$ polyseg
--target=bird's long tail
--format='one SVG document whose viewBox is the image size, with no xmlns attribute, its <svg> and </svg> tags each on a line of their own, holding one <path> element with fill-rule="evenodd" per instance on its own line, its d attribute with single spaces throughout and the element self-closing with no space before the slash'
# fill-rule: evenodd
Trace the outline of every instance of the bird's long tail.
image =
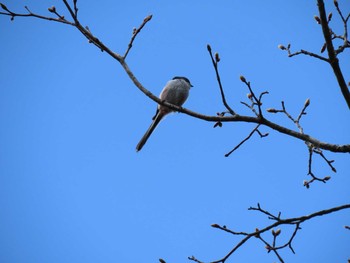
<svg viewBox="0 0 350 263">
<path fill-rule="evenodd" d="M 136 150 L 137 152 L 141 150 L 144 145 L 147 141 L 150 136 L 159 123 L 165 115 L 163 112 L 159 111 L 158 112 L 156 116 L 155 116 L 153 121 L 148 129 L 137 145 L 136 148 Z"/>
</svg>

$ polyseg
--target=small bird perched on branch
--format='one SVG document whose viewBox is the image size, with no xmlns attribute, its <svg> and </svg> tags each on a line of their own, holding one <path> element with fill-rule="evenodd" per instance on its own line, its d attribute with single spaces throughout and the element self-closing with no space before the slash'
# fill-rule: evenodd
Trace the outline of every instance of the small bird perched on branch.
<svg viewBox="0 0 350 263">
<path fill-rule="evenodd" d="M 189 91 L 192 86 L 188 78 L 176 76 L 171 80 L 167 82 L 161 93 L 159 97 L 162 101 L 168 102 L 177 106 L 182 106 L 184 102 L 185 102 L 189 95 Z M 136 151 L 140 151 L 152 133 L 159 123 L 165 116 L 174 111 L 167 107 L 162 105 L 158 105 L 157 110 L 155 115 L 152 119 L 153 121 L 148 129 L 136 147 Z"/>
</svg>

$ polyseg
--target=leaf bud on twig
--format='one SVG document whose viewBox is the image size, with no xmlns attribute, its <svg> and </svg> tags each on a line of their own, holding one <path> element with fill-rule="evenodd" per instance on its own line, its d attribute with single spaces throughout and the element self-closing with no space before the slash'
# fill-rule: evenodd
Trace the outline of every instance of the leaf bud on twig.
<svg viewBox="0 0 350 263">
<path fill-rule="evenodd" d="M 281 233 L 281 229 L 277 229 L 276 231 L 272 229 L 272 234 L 275 238 L 276 237 Z"/>
<path fill-rule="evenodd" d="M 246 80 L 244 76 L 242 75 L 241 74 L 240 79 L 241 81 L 245 83 L 246 83 Z"/>
<path fill-rule="evenodd" d="M 305 102 L 304 106 L 305 108 L 309 106 L 310 104 L 310 99 L 308 98 Z"/>
<path fill-rule="evenodd" d="M 277 110 L 273 108 L 268 108 L 266 111 L 270 113 L 278 113 L 278 110 Z"/>
<path fill-rule="evenodd" d="M 270 249 L 272 249 L 270 245 L 266 245 L 265 248 L 267 249 L 268 253 L 272 250 Z"/>
<path fill-rule="evenodd" d="M 282 50 L 286 50 L 287 48 L 283 45 L 279 44 L 281 45 L 278 45 L 278 48 Z"/>
<path fill-rule="evenodd" d="M 320 52 L 323 53 L 325 50 L 327 46 L 327 45 L 325 42 L 324 45 L 322 47 Z"/>
<path fill-rule="evenodd" d="M 328 176 L 324 177 L 324 180 L 327 181 L 331 179 L 331 176 Z"/>
<path fill-rule="evenodd" d="M 159 261 L 161 263 L 166 263 L 166 261 L 160 258 Z"/>
<path fill-rule="evenodd" d="M 213 128 L 220 127 L 221 128 L 222 127 L 222 123 L 219 121 L 217 122 L 216 122 L 214 126 L 213 127 Z"/>
<path fill-rule="evenodd" d="M 1 8 L 6 11 L 10 12 L 6 6 L 4 4 L 0 3 Z"/>
<path fill-rule="evenodd" d="M 256 238 L 260 237 L 260 236 L 259 232 L 258 234 L 259 230 L 260 229 L 256 228 L 255 231 L 256 232 L 255 237 L 258 237 Z"/>
<path fill-rule="evenodd" d="M 334 4 L 337 8 L 338 6 L 338 1 L 336 0 L 334 0 Z"/>
<path fill-rule="evenodd" d="M 330 12 L 328 16 L 328 22 L 330 22 L 332 18 L 332 12 Z"/>
<path fill-rule="evenodd" d="M 52 6 L 48 8 L 48 11 L 52 13 L 55 13 L 56 11 L 56 10 L 55 6 Z"/>
<path fill-rule="evenodd" d="M 216 224 L 212 224 L 211 227 L 216 228 L 220 228 L 220 226 L 219 225 L 215 223 Z"/>
<path fill-rule="evenodd" d="M 152 15 L 147 16 L 144 20 L 144 24 L 145 23 L 151 20 L 152 19 Z"/>
<path fill-rule="evenodd" d="M 207 45 L 207 49 L 210 53 L 211 51 L 211 47 L 208 43 Z"/>
<path fill-rule="evenodd" d="M 321 19 L 317 16 L 315 14 L 314 18 L 318 24 L 321 24 Z"/>
<path fill-rule="evenodd" d="M 215 54 L 215 58 L 216 62 L 219 62 L 220 60 L 219 54 L 216 52 Z"/>
</svg>

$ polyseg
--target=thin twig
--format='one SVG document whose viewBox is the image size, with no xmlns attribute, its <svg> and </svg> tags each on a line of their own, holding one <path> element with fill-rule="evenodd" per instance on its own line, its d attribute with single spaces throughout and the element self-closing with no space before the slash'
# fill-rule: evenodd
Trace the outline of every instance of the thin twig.
<svg viewBox="0 0 350 263">
<path fill-rule="evenodd" d="M 264 95 L 269 93 L 266 91 L 261 93 L 257 99 L 257 97 L 253 91 L 251 87 L 250 81 L 247 81 L 245 77 L 241 75 L 240 78 L 241 81 L 246 84 L 250 93 L 248 94 L 248 98 L 251 100 L 252 104 L 251 106 L 248 105 L 242 102 L 241 103 L 249 107 L 257 116 L 259 118 L 263 119 L 263 116 L 261 107 L 262 103 L 261 100 L 263 96 Z M 255 105 L 259 106 L 258 107 L 258 114 L 254 108 Z"/>
<path fill-rule="evenodd" d="M 276 248 L 274 248 L 274 244 L 272 245 L 271 245 L 259 235 L 258 239 L 262 241 L 265 245 L 266 250 L 267 248 L 268 253 L 272 251 L 273 251 L 273 253 L 277 256 L 278 260 L 282 263 L 284 263 L 284 261 L 278 252 Z M 275 241 L 275 238 L 274 239 Z"/>
<path fill-rule="evenodd" d="M 302 50 L 293 53 L 289 53 L 288 56 L 291 57 L 296 56 L 301 54 L 310 56 L 324 61 L 329 62 L 329 59 L 326 58 L 317 54 L 301 49 Z"/>
<path fill-rule="evenodd" d="M 332 178 L 329 176 L 325 176 L 324 178 L 320 178 L 314 175 L 314 174 L 312 171 L 312 159 L 313 153 L 317 153 L 320 154 L 319 151 L 320 150 L 315 149 L 313 146 L 308 144 L 309 155 L 308 166 L 308 176 L 309 174 L 312 178 L 310 181 L 304 180 L 303 184 L 307 189 L 310 188 L 310 184 L 314 182 L 315 181 L 319 181 L 325 183 Z M 329 165 L 335 169 L 331 164 L 334 161 L 329 161 L 323 156 L 323 157 Z"/>
<path fill-rule="evenodd" d="M 319 12 L 321 23 L 323 33 L 325 41 L 327 46 L 327 50 L 330 64 L 337 79 L 340 88 L 344 98 L 347 104 L 349 109 L 350 109 L 350 93 L 345 80 L 342 72 L 339 65 L 339 61 L 336 54 L 333 44 L 329 26 L 328 25 L 326 13 L 323 0 L 317 0 L 317 4 Z"/>
<path fill-rule="evenodd" d="M 218 55 L 217 54 L 214 61 L 214 59 L 211 48 L 211 47 L 208 43 L 207 48 L 208 52 L 209 52 L 216 75 L 222 99 L 222 101 L 227 110 L 229 111 L 231 115 L 236 115 L 236 114 L 233 110 L 228 104 L 226 100 L 224 91 L 222 85 L 220 75 L 218 69 L 218 63 L 220 60 Z"/>
<path fill-rule="evenodd" d="M 225 154 L 225 157 L 227 157 L 231 154 L 236 150 L 248 140 L 250 139 L 250 138 L 254 133 L 255 132 L 257 131 L 260 125 L 259 123 L 250 133 L 245 139 L 244 139 L 236 146 L 229 152 Z"/>
<path fill-rule="evenodd" d="M 323 153 L 321 149 L 314 148 L 313 151 L 314 152 L 320 155 L 324 160 L 328 164 L 332 171 L 336 173 L 337 172 L 335 167 L 331 164 L 335 161 L 333 160 L 328 160 Z"/>
<path fill-rule="evenodd" d="M 123 54 L 123 59 L 125 60 L 128 54 L 132 47 L 134 41 L 137 35 L 140 33 L 142 29 L 147 23 L 148 22 L 152 19 L 152 15 L 147 16 L 145 19 L 144 19 L 142 23 L 138 28 L 133 30 L 133 32 L 132 37 L 128 45 L 128 47 L 124 55 Z"/>
<path fill-rule="evenodd" d="M 6 6 L 2 5 L 1 7 L 7 12 L 0 12 L 0 14 L 13 17 L 17 16 L 22 17 L 33 17 L 44 20 L 47 20 L 60 23 L 68 24 L 75 27 L 92 43 L 101 50 L 105 52 L 119 62 L 129 77 L 136 87 L 147 96 L 158 104 L 164 105 L 174 110 L 202 120 L 213 122 L 246 122 L 260 124 L 287 135 L 301 140 L 305 142 L 310 143 L 316 147 L 334 152 L 350 152 L 350 144 L 344 145 L 340 145 L 322 142 L 314 138 L 307 134 L 302 134 L 300 133 L 279 125 L 264 118 L 260 118 L 248 116 L 243 116 L 236 114 L 232 116 L 213 116 L 201 114 L 169 103 L 160 99 L 141 84 L 131 70 L 121 55 L 114 52 L 105 45 L 87 29 L 83 27 L 80 23 L 78 24 L 65 20 L 33 14 L 20 14 L 10 11 Z"/>
<path fill-rule="evenodd" d="M 28 12 L 27 14 L 21 14 L 10 11 L 6 6 L 2 4 L 1 7 L 7 12 L 0 12 L 0 16 L 1 15 L 11 16 L 11 20 L 14 20 L 15 17 L 32 17 L 44 20 L 62 23 L 67 24 L 73 26 L 75 26 L 75 24 L 71 22 L 64 19 L 64 16 L 60 16 L 56 11 L 55 13 L 59 18 L 48 17 L 36 14 L 29 10 L 29 9 L 26 5 L 25 8 Z"/>
<path fill-rule="evenodd" d="M 242 232 L 244 236 L 224 257 L 218 260 L 213 261 L 210 263 L 223 263 L 236 251 L 244 244 L 253 237 L 258 238 L 265 232 L 283 225 L 295 225 L 295 228 L 288 242 L 284 246 L 274 248 L 275 250 L 283 248 L 287 246 L 291 249 L 294 254 L 295 252 L 291 245 L 299 229 L 301 229 L 300 226 L 303 222 L 310 220 L 316 217 L 327 215 L 332 213 L 346 209 L 350 209 L 350 204 L 346 204 L 328 209 L 318 211 L 311 214 L 293 218 L 281 219 L 279 212 L 279 216 L 275 216 L 271 213 L 261 208 L 258 203 L 258 207 L 254 208 L 252 207 L 248 210 L 255 210 L 267 215 L 271 219 L 279 219 L 272 224 L 267 226 L 262 229 L 257 229 L 253 232 L 249 233 Z M 193 256 L 188 258 L 198 263 L 203 263 Z M 231 233 L 224 229 L 221 230 Z M 240 232 L 234 232 L 233 235 Z M 222 229 L 220 228 L 215 226 L 215 228 Z M 271 251 L 273 248 L 271 246 Z"/>
</svg>

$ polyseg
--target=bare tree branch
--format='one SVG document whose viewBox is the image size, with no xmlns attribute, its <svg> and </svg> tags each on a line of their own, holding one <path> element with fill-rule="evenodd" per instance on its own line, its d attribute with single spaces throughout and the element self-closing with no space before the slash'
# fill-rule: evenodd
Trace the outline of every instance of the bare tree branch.
<svg viewBox="0 0 350 263">
<path fill-rule="evenodd" d="M 225 153 L 225 157 L 228 157 L 230 155 L 236 150 L 243 144 L 250 139 L 252 135 L 256 132 L 259 132 L 260 137 L 263 138 L 261 137 L 265 137 L 269 134 L 261 134 L 258 129 L 260 125 L 259 123 L 250 133 L 245 139 L 244 139 L 236 146 L 229 152 L 226 155 Z"/>
<path fill-rule="evenodd" d="M 291 54 L 290 48 L 290 44 L 286 47 L 282 45 L 277 46 L 282 50 L 286 50 L 288 52 L 288 56 L 291 57 L 301 54 L 308 55 L 324 61 L 329 63 L 332 68 L 335 75 L 343 96 L 350 110 L 350 93 L 339 64 L 339 60 L 336 56 L 340 53 L 346 48 L 350 47 L 350 44 L 348 40 L 347 23 L 349 19 L 350 14 L 345 18 L 342 13 L 339 7 L 337 0 L 334 1 L 337 10 L 343 22 L 344 26 L 344 36 L 338 36 L 330 29 L 329 24 L 332 16 L 331 14 L 327 17 L 323 0 L 317 0 L 317 4 L 319 12 L 319 17 L 315 15 L 315 19 L 322 27 L 323 34 L 325 42 L 321 50 L 321 54 L 326 48 L 328 53 L 328 58 L 327 58 L 305 50 L 302 50 Z M 344 40 L 343 45 L 336 50 L 334 48 L 333 41 L 336 37 Z"/>
<path fill-rule="evenodd" d="M 144 19 L 142 23 L 139 27 L 138 29 L 134 28 L 133 32 L 132 37 L 128 45 L 128 47 L 124 55 L 123 54 L 123 59 L 125 60 L 128 54 L 132 47 L 134 41 L 136 37 L 141 31 L 144 26 L 152 19 L 152 15 L 149 15 Z"/>
<path fill-rule="evenodd" d="M 317 0 L 317 3 L 319 11 L 320 17 L 323 33 L 327 47 L 329 62 L 337 79 L 339 85 L 344 98 L 347 104 L 349 109 L 350 109 L 350 93 L 343 75 L 339 65 L 339 61 L 333 45 L 330 28 L 329 27 L 323 0 Z M 344 24 L 346 24 L 346 20 Z"/>
<path fill-rule="evenodd" d="M 312 171 L 312 160 L 313 154 L 318 154 L 328 164 L 332 171 L 337 172 L 333 164 L 334 160 L 327 160 L 321 149 L 341 153 L 350 152 L 350 145 L 339 145 L 322 142 L 305 133 L 300 123 L 301 118 L 306 114 L 306 110 L 310 103 L 308 98 L 296 119 L 287 111 L 283 100 L 281 110 L 267 109 L 269 113 L 284 113 L 297 127 L 299 131 L 295 131 L 270 121 L 263 116 L 262 97 L 269 92 L 264 91 L 257 97 L 250 84 L 243 75 L 239 79 L 246 85 L 249 90 L 248 98 L 251 103 L 240 102 L 251 110 L 256 116 L 243 116 L 236 113 L 227 102 L 220 76 L 218 66 L 220 58 L 218 53 L 213 54 L 209 45 L 207 47 L 216 75 L 221 95 L 222 102 L 227 110 L 214 116 L 201 114 L 169 103 L 161 100 L 141 84 L 131 70 L 125 60 L 129 53 L 138 34 L 151 19 L 152 15 L 146 17 L 138 28 L 135 28 L 124 55 L 114 52 L 93 35 L 87 26 L 82 26 L 78 19 L 78 13 L 77 0 L 73 0 L 73 7 L 66 0 L 62 0 L 70 16 L 72 21 L 68 20 L 55 9 L 54 5 L 47 10 L 56 17 L 51 17 L 39 15 L 33 12 L 26 6 L 27 13 L 22 14 L 11 11 L 4 4 L 0 3 L 0 7 L 4 10 L 0 15 L 9 16 L 13 21 L 15 17 L 31 17 L 70 25 L 75 27 L 94 45 L 120 63 L 126 73 L 137 88 L 156 103 L 167 106 L 171 109 L 205 121 L 215 122 L 214 127 L 221 126 L 223 122 L 245 122 L 257 124 L 250 134 L 224 156 L 228 156 L 246 142 L 256 132 L 262 137 L 268 136 L 259 131 L 259 126 L 265 126 L 277 131 L 305 142 L 309 150 L 308 173 L 312 179 L 308 181 L 304 181 L 304 185 L 308 188 L 313 181 L 327 182 L 331 177 L 317 178 Z M 287 247 L 295 254 L 292 243 L 299 230 L 302 223 L 319 216 L 323 216 L 331 213 L 350 208 L 349 204 L 315 212 L 311 214 L 294 218 L 281 219 L 281 213 L 275 215 L 261 208 L 259 203 L 257 207 L 250 207 L 249 210 L 255 210 L 267 216 L 273 223 L 261 229 L 256 228 L 253 232 L 234 231 L 214 223 L 212 227 L 217 228 L 233 235 L 243 237 L 224 257 L 211 263 L 223 263 L 240 247 L 253 237 L 257 238 L 263 242 L 268 252 L 272 251 L 280 262 L 285 262 L 278 251 Z M 279 48 L 288 52 L 288 56 L 292 57 L 301 54 L 313 57 L 329 63 L 333 70 L 345 100 L 350 108 L 350 94 L 342 73 L 337 56 L 350 46 L 348 38 L 347 25 L 350 15 L 344 16 L 339 7 L 338 2 L 334 0 L 337 11 L 344 24 L 344 34 L 340 36 L 335 34 L 329 27 L 332 15 L 326 16 L 323 0 L 317 0 L 320 16 L 314 19 L 322 26 L 325 43 L 320 50 L 322 54 L 327 48 L 328 58 L 308 51 L 302 50 L 294 53 L 290 52 L 290 43 L 286 48 L 280 44 Z M 295 229 L 286 243 L 277 246 L 278 237 L 281 233 L 280 229 L 275 230 L 276 226 L 293 225 Z M 272 242 L 269 242 L 261 235 L 270 230 L 272 234 Z M 343 40 L 343 45 L 335 50 L 333 44 L 334 39 Z M 194 262 L 203 263 L 193 256 L 188 258 Z M 160 263 L 165 263 L 164 259 L 159 259 Z M 344 227 L 350 229 L 349 225 Z"/>
<path fill-rule="evenodd" d="M 228 104 L 226 100 L 223 88 L 221 82 L 221 80 L 218 69 L 218 64 L 220 60 L 219 55 L 217 52 L 215 55 L 215 61 L 214 59 L 211 48 L 211 47 L 208 43 L 207 48 L 208 52 L 209 52 L 216 75 L 219 86 L 222 99 L 222 101 L 224 105 L 231 115 L 235 115 L 236 114 Z"/>
<path fill-rule="evenodd" d="M 78 20 L 74 10 L 77 9 L 75 2 L 75 8 L 67 7 L 74 21 L 74 22 L 67 21 L 62 15 L 61 18 L 54 18 L 42 16 L 31 12 L 28 14 L 19 14 L 11 11 L 3 4 L 0 5 L 6 12 L 0 12 L 0 14 L 7 15 L 14 17 L 18 16 L 27 17 L 34 17 L 40 19 L 71 25 L 75 27 L 93 44 L 101 50 L 105 52 L 120 63 L 129 77 L 136 87 L 152 100 L 159 104 L 164 105 L 176 111 L 181 112 L 193 117 L 207 121 L 214 122 L 248 122 L 263 125 L 282 133 L 293 137 L 312 144 L 316 147 L 334 152 L 350 152 L 350 145 L 339 145 L 322 142 L 314 138 L 309 135 L 300 133 L 279 125 L 261 117 L 241 116 L 231 110 L 234 115 L 232 116 L 213 116 L 201 114 L 169 103 L 165 101 L 162 101 L 140 83 L 130 69 L 128 65 L 125 61 L 124 57 L 114 52 L 105 45 L 96 37 L 92 34 L 88 27 L 83 27 Z M 147 16 L 141 25 L 140 29 L 144 27 L 147 22 L 150 21 Z M 256 104 L 260 107 L 261 102 L 259 100 L 255 95 Z M 66 0 L 63 0 L 65 4 L 69 6 Z M 128 47 L 126 54 L 128 54 L 130 50 Z M 132 39 L 129 44 L 133 42 Z M 261 109 L 259 109 L 260 114 Z M 249 88 L 250 82 L 248 86 Z M 221 89 L 223 91 L 222 86 Z"/>
<path fill-rule="evenodd" d="M 236 251 L 244 244 L 253 237 L 257 238 L 264 242 L 265 245 L 269 246 L 265 248 L 269 251 L 276 251 L 284 248 L 288 246 L 294 254 L 295 252 L 292 246 L 292 242 L 300 228 L 300 225 L 304 222 L 312 219 L 316 217 L 327 215 L 341 210 L 350 209 L 350 204 L 346 204 L 328 209 L 318 211 L 311 214 L 298 217 L 283 219 L 281 217 L 281 212 L 276 216 L 260 207 L 260 203 L 255 207 L 251 207 L 247 210 L 257 211 L 268 216 L 269 219 L 275 221 L 274 223 L 267 226 L 261 229 L 256 228 L 254 232 L 238 232 L 230 230 L 225 226 L 221 226 L 217 224 L 210 225 L 215 228 L 219 229 L 231 234 L 244 236 L 225 256 L 220 259 L 209 262 L 212 263 L 224 263 Z M 271 245 L 264 240 L 261 236 L 264 233 L 268 231 L 284 225 L 294 225 L 295 227 L 293 232 L 291 236 L 288 241 L 284 244 L 280 246 L 275 246 L 276 240 Z M 274 239 L 281 234 L 281 230 L 272 232 Z M 199 260 L 196 257 L 192 256 L 188 259 L 200 263 L 204 262 Z M 280 255 L 275 253 L 278 258 L 280 262 L 284 262 Z"/>
</svg>

